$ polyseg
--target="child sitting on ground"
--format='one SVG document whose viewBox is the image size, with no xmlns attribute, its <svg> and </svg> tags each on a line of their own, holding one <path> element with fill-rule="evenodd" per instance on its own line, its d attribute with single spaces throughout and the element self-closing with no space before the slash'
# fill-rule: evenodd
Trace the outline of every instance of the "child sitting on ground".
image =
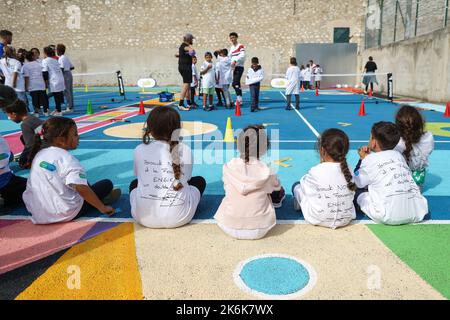
<svg viewBox="0 0 450 320">
<path fill-rule="evenodd" d="M 7 115 L 10 120 L 16 123 L 21 123 L 21 127 L 22 133 L 21 140 L 24 146 L 24 149 L 19 159 L 19 166 L 25 169 L 29 169 L 31 165 L 28 160 L 31 151 L 34 144 L 36 134 L 38 134 L 42 129 L 43 121 L 36 117 L 29 115 L 26 104 L 21 100 L 17 100 L 15 103 L 3 109 Z"/>
<path fill-rule="evenodd" d="M 409 106 L 404 106 L 397 112 L 396 119 L 396 124 L 400 132 L 401 136 L 400 142 L 395 149 L 403 154 L 413 174 L 413 179 L 422 190 L 425 181 L 427 168 L 429 163 L 428 160 L 434 149 L 434 138 L 432 132 L 425 132 L 425 121 L 420 113 L 416 108 Z"/>
<path fill-rule="evenodd" d="M 192 177 L 193 164 L 192 153 L 188 146 L 178 141 L 181 128 L 181 119 L 179 114 L 175 109 L 168 107 L 157 107 L 151 112 L 147 120 L 147 125 L 142 144 L 135 149 L 134 156 L 134 172 L 138 179 L 133 181 L 130 186 L 131 214 L 138 223 L 149 228 L 177 228 L 190 223 L 193 218 L 206 187 L 205 179 L 201 177 Z"/>
<path fill-rule="evenodd" d="M 349 138 L 344 132 L 338 129 L 329 129 L 324 132 L 320 138 L 318 143 L 321 160 L 320 164 L 312 168 L 301 180 L 293 186 L 294 206 L 297 211 L 301 209 L 304 217 L 307 222 L 314 225 L 335 229 L 346 226 L 357 217 L 353 201 L 355 194 L 356 186 L 353 181 L 353 177 L 348 167 L 346 157 L 349 150 Z"/>
<path fill-rule="evenodd" d="M 378 223 L 390 225 L 398 225 L 422 222 L 428 213 L 428 202 L 422 195 L 418 186 L 414 181 L 410 170 L 403 155 L 394 149 L 400 141 L 400 132 L 395 124 L 388 122 L 380 122 L 373 125 L 369 146 L 360 148 L 358 152 L 361 159 L 355 171 L 355 182 L 358 188 L 363 189 L 358 191 L 355 199 L 361 210 L 373 220 Z"/>
<path fill-rule="evenodd" d="M 248 126 L 238 137 L 237 146 L 241 156 L 232 160 L 223 166 L 223 179 L 225 191 L 225 196 L 215 216 L 219 226 L 225 233 L 234 238 L 242 240 L 255 240 L 263 238 L 276 224 L 275 208 L 280 208 L 285 197 L 285 193 L 276 175 L 261 159 L 268 151 L 269 143 L 266 131 L 262 125 Z"/>
<path fill-rule="evenodd" d="M 114 189 L 111 180 L 103 180 L 92 185 L 88 184 L 86 173 L 79 161 L 68 152 L 77 148 L 79 141 L 76 123 L 72 119 L 59 117 L 55 117 L 48 120 L 43 124 L 41 133 L 37 135 L 33 148 L 30 154 L 31 170 L 26 190 L 22 196 L 28 211 L 32 214 L 32 223 L 37 224 L 50 224 L 70 221 L 87 214 L 90 210 L 95 208 L 104 214 L 111 216 L 115 213 L 115 209 L 109 206 L 120 198 L 121 194 L 120 189 Z M 43 145 L 47 147 L 42 149 Z"/>
<path fill-rule="evenodd" d="M 20 177 L 14 175 L 9 166 L 12 156 L 9 146 L 6 140 L 0 135 L 0 206 L 12 206 L 24 203 L 23 202 L 22 195 L 26 189 L 27 179 Z"/>
</svg>

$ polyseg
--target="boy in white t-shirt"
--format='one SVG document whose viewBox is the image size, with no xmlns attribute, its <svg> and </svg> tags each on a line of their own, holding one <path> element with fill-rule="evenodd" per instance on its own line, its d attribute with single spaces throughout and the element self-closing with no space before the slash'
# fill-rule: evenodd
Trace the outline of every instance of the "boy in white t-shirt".
<svg viewBox="0 0 450 320">
<path fill-rule="evenodd" d="M 222 49 L 219 54 L 218 73 L 219 82 L 222 87 L 225 98 L 226 104 L 226 109 L 232 109 L 232 103 L 233 105 L 232 97 L 230 91 L 230 86 L 232 82 L 233 72 L 231 66 L 231 58 L 228 57 L 228 49 Z"/>
<path fill-rule="evenodd" d="M 197 69 L 196 65 L 198 61 L 196 56 L 195 56 L 191 58 L 193 63 L 192 66 L 192 70 L 193 80 L 190 87 L 191 89 L 191 103 L 192 101 L 191 107 L 196 108 L 198 107 L 197 103 L 195 101 L 196 93 L 196 89 L 199 85 L 200 78 L 199 73 Z"/>
<path fill-rule="evenodd" d="M 262 109 L 259 108 L 259 101 L 260 89 L 261 83 L 264 78 L 264 71 L 259 63 L 259 59 L 256 57 L 252 57 L 252 67 L 248 70 L 246 80 L 246 85 L 248 85 L 250 89 L 251 97 L 251 112 L 255 112 Z"/>
<path fill-rule="evenodd" d="M 59 64 L 57 60 L 55 59 L 56 55 L 54 50 L 50 47 L 44 48 L 44 53 L 46 58 L 42 62 L 42 68 L 47 85 L 53 96 L 55 101 L 55 111 L 50 115 L 57 116 L 62 116 L 61 106 L 64 101 L 64 95 L 65 85 L 63 73 Z"/>
<path fill-rule="evenodd" d="M 299 111 L 300 106 L 300 81 L 301 75 L 300 70 L 298 67 L 297 60 L 294 56 L 290 60 L 290 66 L 286 73 L 286 78 L 288 81 L 287 85 L 286 90 L 287 103 L 286 110 L 291 110 L 291 100 L 293 94 L 295 96 L 296 102 L 295 108 Z"/>
<path fill-rule="evenodd" d="M 420 189 L 413 179 L 411 171 L 402 154 L 394 150 L 400 140 L 400 133 L 395 124 L 388 122 L 380 122 L 373 125 L 369 146 L 360 148 L 358 152 L 361 159 L 355 171 L 355 182 L 358 188 L 363 189 L 356 193 L 356 201 L 362 211 L 377 223 L 392 225 L 398 225 L 422 222 L 429 212 L 427 200 L 422 195 Z"/>
<path fill-rule="evenodd" d="M 49 104 L 48 97 L 45 90 L 46 86 L 42 70 L 42 64 L 36 60 L 34 52 L 29 51 L 26 55 L 26 60 L 29 61 L 25 63 L 23 67 L 23 72 L 25 83 L 25 90 L 30 93 L 32 99 L 32 103 L 34 108 L 34 114 L 32 115 L 39 117 L 39 112 L 41 107 L 43 108 L 44 116 L 49 116 L 48 111 Z"/>
<path fill-rule="evenodd" d="M 213 101 L 215 91 L 216 79 L 216 69 L 214 64 L 212 61 L 213 56 L 211 52 L 206 52 L 205 56 L 205 60 L 201 67 L 202 82 L 203 102 L 203 109 L 206 111 L 210 111 L 214 110 Z M 208 97 L 209 99 L 209 107 L 207 107 Z"/>
<path fill-rule="evenodd" d="M 28 104 L 28 100 L 26 96 L 24 80 L 22 70 L 22 64 L 17 58 L 16 52 L 14 48 L 10 47 L 5 47 L 4 49 L 5 53 L 4 57 L 0 61 L 0 71 L 3 75 L 5 79 L 5 85 L 15 89 L 18 98 Z"/>
<path fill-rule="evenodd" d="M 65 55 L 66 49 L 65 45 L 59 43 L 56 48 L 59 57 L 58 61 L 61 68 L 63 72 L 64 81 L 65 85 L 64 95 L 66 103 L 66 113 L 74 112 L 74 106 L 73 83 L 73 77 L 72 72 L 75 68 L 69 58 Z"/>
</svg>

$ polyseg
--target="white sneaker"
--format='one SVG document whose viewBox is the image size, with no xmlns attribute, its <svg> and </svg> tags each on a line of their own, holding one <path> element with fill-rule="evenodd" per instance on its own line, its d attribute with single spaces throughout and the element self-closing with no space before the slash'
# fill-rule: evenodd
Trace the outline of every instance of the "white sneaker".
<svg viewBox="0 0 450 320">
<path fill-rule="evenodd" d="M 33 116 L 37 118 L 41 117 L 39 116 L 41 115 L 37 112 L 35 112 L 31 114 Z"/>
<path fill-rule="evenodd" d="M 72 113 L 75 111 L 73 109 L 69 108 L 67 108 L 67 109 L 63 111 L 63 113 L 68 114 Z"/>
<path fill-rule="evenodd" d="M 63 115 L 63 113 L 61 112 L 59 112 L 55 110 L 56 111 L 53 111 L 50 115 L 52 116 L 59 117 Z"/>
<path fill-rule="evenodd" d="M 178 106 L 178 109 L 181 111 L 189 111 L 190 109 L 183 106 Z"/>
<path fill-rule="evenodd" d="M 50 115 L 48 111 L 43 113 L 45 117 L 49 117 Z"/>
</svg>

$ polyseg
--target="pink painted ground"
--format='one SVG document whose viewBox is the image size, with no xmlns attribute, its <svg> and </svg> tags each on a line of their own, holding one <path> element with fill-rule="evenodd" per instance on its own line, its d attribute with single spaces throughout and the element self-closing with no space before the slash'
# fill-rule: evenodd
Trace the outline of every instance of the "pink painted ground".
<svg viewBox="0 0 450 320">
<path fill-rule="evenodd" d="M 22 221 L 0 228 L 0 274 L 2 274 L 50 255 L 59 251 L 70 247 L 77 243 L 79 239 L 89 231 L 96 223 L 87 221 L 74 222 L 44 226 L 33 225 L 31 221 Z"/>
</svg>

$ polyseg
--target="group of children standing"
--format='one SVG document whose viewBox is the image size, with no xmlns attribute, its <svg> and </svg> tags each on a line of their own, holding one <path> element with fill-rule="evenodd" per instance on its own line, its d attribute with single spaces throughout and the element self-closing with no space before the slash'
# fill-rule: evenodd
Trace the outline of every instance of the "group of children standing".
<svg viewBox="0 0 450 320">
<path fill-rule="evenodd" d="M 40 110 L 45 117 L 52 116 L 62 116 L 62 104 L 66 101 L 66 108 L 65 113 L 70 113 L 74 111 L 73 80 L 72 71 L 74 67 L 69 58 L 65 54 L 66 48 L 62 43 L 56 46 L 50 45 L 44 48 L 44 59 L 41 59 L 39 49 L 35 48 L 30 50 L 20 49 L 16 51 L 13 47 L 9 45 L 3 46 L 0 59 L 0 73 L 4 78 L 5 85 L 15 89 L 17 95 L 25 104 L 28 109 L 28 100 L 27 93 L 31 96 L 32 106 L 32 116 L 40 117 Z M 53 97 L 55 102 L 55 109 L 51 114 L 49 111 L 49 98 Z"/>
<path fill-rule="evenodd" d="M 333 229 L 346 226 L 354 220 L 358 208 L 377 223 L 395 225 L 422 222 L 428 213 L 428 203 L 421 191 L 428 165 L 428 159 L 434 148 L 434 140 L 432 134 L 425 131 L 425 123 L 420 113 L 413 107 L 403 106 L 396 115 L 395 123 L 381 122 L 373 125 L 369 145 L 359 149 L 360 161 L 352 173 L 346 160 L 350 145 L 348 136 L 340 129 L 329 129 L 322 134 L 318 142 L 320 164 L 314 167 L 293 186 L 294 207 L 302 213 L 306 221 L 312 224 Z M 69 118 L 55 117 L 44 122 L 27 157 L 32 170 L 28 180 L 14 176 L 9 167 L 11 156 L 6 140 L 0 137 L 0 195 L 8 205 L 24 202 L 31 214 L 33 223 L 42 224 L 70 221 L 83 215 L 93 208 L 107 215 L 115 214 L 111 204 L 119 199 L 122 191 L 114 188 L 111 180 L 103 180 L 92 185 L 88 183 L 86 172 L 80 162 L 68 152 L 77 148 L 79 139 L 75 122 Z M 193 165 L 191 149 L 179 141 L 181 122 L 179 113 L 171 107 L 157 107 L 150 113 L 142 143 L 134 152 L 134 172 L 137 179 L 130 184 L 131 214 L 137 222 L 149 228 L 174 228 L 183 226 L 192 220 L 206 187 L 206 180 L 201 177 L 192 177 Z M 223 176 L 225 196 L 215 216 L 219 226 L 226 234 L 238 239 L 261 239 L 276 225 L 275 208 L 282 207 L 286 194 L 276 174 L 263 160 L 271 142 L 263 125 L 254 125 L 244 129 L 238 137 L 237 146 L 240 155 L 223 166 Z"/>
</svg>

